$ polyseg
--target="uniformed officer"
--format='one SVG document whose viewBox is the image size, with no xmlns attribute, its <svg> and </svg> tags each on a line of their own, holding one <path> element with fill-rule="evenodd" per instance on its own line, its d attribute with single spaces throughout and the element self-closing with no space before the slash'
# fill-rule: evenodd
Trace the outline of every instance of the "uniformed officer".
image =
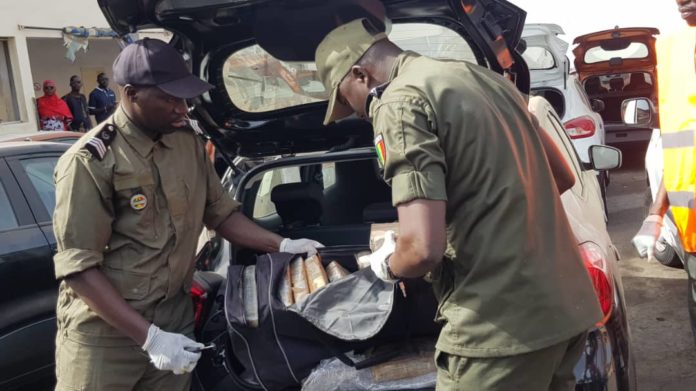
<svg viewBox="0 0 696 391">
<path fill-rule="evenodd" d="M 56 369 L 58 390 L 189 390 L 190 374 L 200 356 L 201 344 L 193 340 L 194 320 L 189 292 L 192 280 L 194 254 L 197 238 L 204 224 L 235 244 L 266 252 L 314 253 L 320 244 L 306 239 L 285 239 L 256 225 L 239 212 L 239 206 L 222 187 L 205 152 L 202 140 L 188 127 L 186 99 L 195 97 L 208 90 L 210 85 L 190 74 L 182 57 L 175 49 L 162 41 L 146 39 L 127 46 L 113 63 L 114 80 L 121 86 L 122 103 L 112 117 L 89 132 L 62 156 L 55 170 L 56 198 L 54 226 L 58 249 L 54 259 L 57 279 L 61 279 L 57 308 Z"/>
<path fill-rule="evenodd" d="M 695 163 L 696 153 L 696 73 L 696 0 L 676 0 L 678 11 L 689 27 L 684 30 L 660 37 L 656 44 L 657 58 L 659 65 L 657 85 L 659 90 L 659 112 L 663 153 L 663 172 L 653 204 L 649 208 L 647 216 L 632 241 L 640 256 L 650 259 L 654 257 L 655 245 L 661 234 L 663 217 L 669 211 L 671 219 L 676 226 L 680 241 L 678 252 L 683 261 L 688 280 L 687 298 L 692 331 L 696 337 L 696 210 L 693 206 L 696 202 L 696 167 Z"/>
<path fill-rule="evenodd" d="M 383 246 L 370 256 L 373 271 L 384 280 L 421 277 L 430 271 L 439 307 L 437 318 L 443 325 L 437 344 L 438 390 L 574 390 L 573 369 L 582 352 L 588 330 L 603 317 L 558 195 L 575 181 L 561 154 L 528 112 L 525 100 L 510 82 L 494 72 L 466 62 L 436 60 L 400 49 L 363 18 L 340 26 L 327 35 L 316 50 L 316 66 L 323 83 L 331 92 L 325 123 L 356 113 L 373 123 L 377 153 L 384 170 L 384 178 L 392 186 L 392 202 L 398 209 L 399 235 L 388 233 Z"/>
</svg>

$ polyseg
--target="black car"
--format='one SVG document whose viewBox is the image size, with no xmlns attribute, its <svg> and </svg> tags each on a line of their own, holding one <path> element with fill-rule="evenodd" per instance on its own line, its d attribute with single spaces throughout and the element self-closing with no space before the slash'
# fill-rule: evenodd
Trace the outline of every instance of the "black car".
<svg viewBox="0 0 696 391">
<path fill-rule="evenodd" d="M 66 144 L 41 142 L 0 142 L 0 291 L 0 389 L 7 390 L 16 388 L 37 389 L 41 385 L 50 385 L 54 376 L 54 354 L 56 326 L 55 310 L 58 284 L 55 279 L 52 258 L 56 245 L 52 227 L 52 216 L 55 203 L 55 190 L 53 178 L 53 171 L 59 157 L 70 147 Z"/>
<path fill-rule="evenodd" d="M 172 44 L 181 51 L 195 73 L 216 87 L 191 103 L 193 112 L 219 151 L 231 162 L 233 157 L 271 158 L 225 184 L 243 205 L 243 212 L 257 223 L 286 237 L 310 237 L 330 247 L 367 246 L 372 223 L 393 222 L 396 218 L 389 188 L 382 182 L 373 147 L 371 124 L 353 117 L 327 126 L 322 125 L 328 94 L 317 77 L 313 61 L 314 50 L 324 35 L 339 23 L 366 16 L 389 31 L 390 38 L 404 48 L 432 56 L 470 61 L 507 75 L 523 93 L 529 94 L 529 72 L 517 49 L 525 17 L 524 11 L 504 0 L 337 0 L 327 1 L 305 0 L 272 1 L 268 0 L 148 1 L 98 0 L 111 27 L 121 35 L 144 28 L 161 27 L 174 33 Z M 254 390 L 267 389 L 254 375 L 256 368 L 245 366 L 230 342 L 232 330 L 225 312 L 224 288 L 228 266 L 254 264 L 256 255 L 220 240 L 213 240 L 203 247 L 197 258 L 198 269 L 192 290 L 196 307 L 197 338 L 203 343 L 215 342 L 215 348 L 204 353 L 195 371 L 194 388 L 207 390 L 228 389 Z M 618 274 L 608 279 L 602 270 L 591 270 L 607 317 L 590 335 L 585 352 L 576 368 L 577 390 L 609 389 L 630 390 L 635 386 L 624 305 Z M 319 191 L 297 191 L 298 183 Z M 577 170 L 585 172 L 597 167 L 584 167 L 576 161 Z M 602 254 L 615 262 L 618 254 Z"/>
</svg>

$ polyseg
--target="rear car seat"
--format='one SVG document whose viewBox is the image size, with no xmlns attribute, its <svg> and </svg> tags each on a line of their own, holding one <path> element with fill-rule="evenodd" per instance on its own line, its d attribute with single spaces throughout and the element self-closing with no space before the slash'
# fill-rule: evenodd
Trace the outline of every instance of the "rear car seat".
<svg viewBox="0 0 696 391">
<path fill-rule="evenodd" d="M 282 220 L 284 228 L 288 229 L 293 228 L 310 226 L 319 224 L 323 211 L 323 200 L 324 196 L 322 186 L 316 183 L 289 183 L 279 185 L 274 188 L 271 193 L 271 200 L 275 205 L 276 210 Z"/>
</svg>

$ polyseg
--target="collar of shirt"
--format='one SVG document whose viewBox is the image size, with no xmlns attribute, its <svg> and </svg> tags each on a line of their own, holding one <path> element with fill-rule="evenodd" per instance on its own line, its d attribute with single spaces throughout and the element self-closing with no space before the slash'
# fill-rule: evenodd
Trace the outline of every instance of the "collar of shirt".
<svg viewBox="0 0 696 391">
<path fill-rule="evenodd" d="M 172 143 L 170 139 L 170 135 L 164 134 L 161 135 L 158 140 L 151 139 L 145 131 L 141 130 L 138 126 L 133 123 L 122 108 L 119 106 L 113 116 L 113 120 L 114 124 L 119 130 L 128 144 L 138 152 L 144 158 L 150 154 L 154 146 L 158 143 L 167 148 L 172 148 Z"/>
<path fill-rule="evenodd" d="M 385 84 L 389 83 L 397 77 L 399 73 L 399 71 L 405 64 L 418 57 L 420 57 L 420 55 L 414 52 L 406 50 L 401 53 L 395 60 L 391 70 L 388 78 Z M 374 115 L 374 110 L 375 110 L 380 99 L 372 99 L 369 103 L 368 110 L 369 118 L 372 118 Z"/>
</svg>

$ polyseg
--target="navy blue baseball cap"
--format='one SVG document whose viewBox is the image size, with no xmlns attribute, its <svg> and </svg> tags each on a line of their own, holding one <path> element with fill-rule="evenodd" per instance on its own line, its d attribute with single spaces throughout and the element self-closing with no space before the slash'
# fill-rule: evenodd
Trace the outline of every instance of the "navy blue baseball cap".
<svg viewBox="0 0 696 391">
<path fill-rule="evenodd" d="M 182 56 L 175 48 L 161 40 L 145 38 L 137 41 L 125 47 L 114 61 L 113 68 L 113 81 L 122 86 L 129 84 L 136 86 L 155 86 L 168 94 L 178 98 L 187 99 L 196 97 L 214 87 L 210 84 L 193 75 L 189 70 Z"/>
</svg>

